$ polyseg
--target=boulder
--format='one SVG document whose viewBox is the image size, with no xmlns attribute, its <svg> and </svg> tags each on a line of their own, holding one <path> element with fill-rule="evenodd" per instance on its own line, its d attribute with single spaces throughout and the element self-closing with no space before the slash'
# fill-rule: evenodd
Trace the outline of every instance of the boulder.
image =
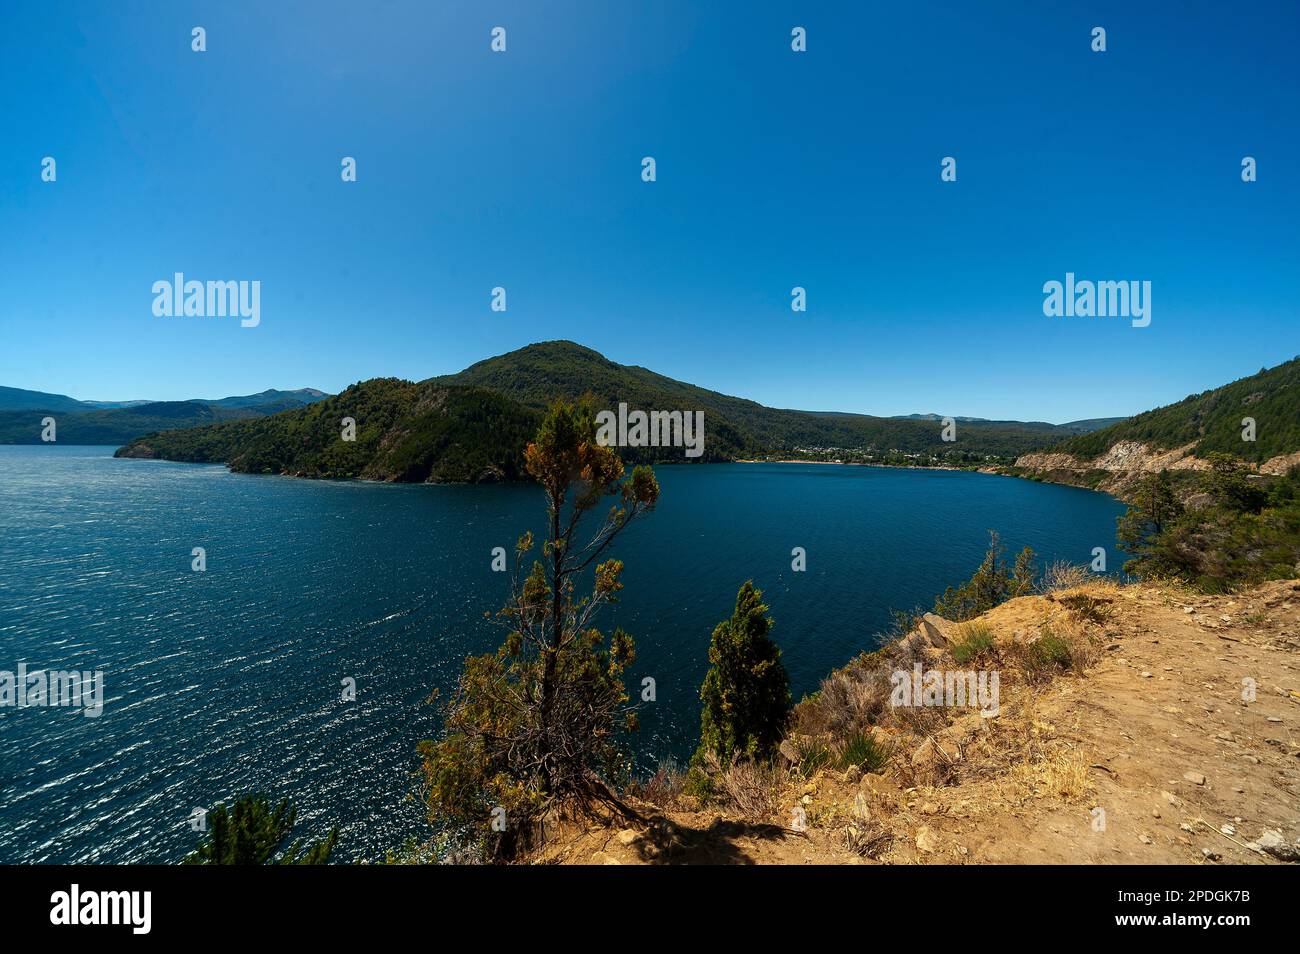
<svg viewBox="0 0 1300 954">
<path fill-rule="evenodd" d="M 927 826 L 921 826 L 917 831 L 915 838 L 916 846 L 919 851 L 929 854 L 936 853 L 940 848 L 939 840 L 932 830 Z"/>
<path fill-rule="evenodd" d="M 954 641 L 955 631 L 955 624 L 933 613 L 925 613 L 920 620 L 919 627 L 925 634 L 930 645 L 940 648 L 949 645 Z"/>
</svg>

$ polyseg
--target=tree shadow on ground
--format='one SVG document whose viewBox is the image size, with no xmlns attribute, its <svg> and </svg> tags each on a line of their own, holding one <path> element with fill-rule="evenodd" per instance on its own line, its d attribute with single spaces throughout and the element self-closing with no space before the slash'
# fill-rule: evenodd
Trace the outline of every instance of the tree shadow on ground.
<svg viewBox="0 0 1300 954">
<path fill-rule="evenodd" d="M 750 865 L 758 863 L 739 842 L 743 840 L 779 841 L 796 834 L 778 825 L 715 819 L 708 828 L 700 829 L 683 826 L 666 817 L 661 816 L 651 820 L 633 846 L 642 861 L 647 864 Z"/>
</svg>

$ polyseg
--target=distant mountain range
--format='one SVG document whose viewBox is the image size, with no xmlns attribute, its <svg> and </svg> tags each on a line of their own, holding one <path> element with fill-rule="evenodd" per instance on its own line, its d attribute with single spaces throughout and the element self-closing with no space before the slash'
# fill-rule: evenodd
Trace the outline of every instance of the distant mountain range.
<svg viewBox="0 0 1300 954">
<path fill-rule="evenodd" d="M 521 452 L 546 406 L 557 397 L 593 396 L 597 409 L 616 409 L 621 402 L 634 409 L 704 411 L 706 437 L 702 461 L 782 457 L 855 459 L 902 462 L 913 458 L 967 465 L 1016 456 L 1078 434 L 1077 427 L 964 419 L 957 444 L 945 442 L 938 420 L 776 409 L 666 377 L 642 367 L 617 364 L 595 351 L 568 341 L 549 341 L 481 361 L 460 372 L 416 383 L 390 378 L 360 382 L 325 400 L 257 420 L 203 422 L 208 426 L 149 434 L 118 450 L 120 456 L 229 463 L 233 470 L 321 477 L 355 477 L 399 481 L 465 481 L 509 479 L 521 473 Z M 619 451 L 628 463 L 683 461 L 682 448 L 624 448 Z M 356 441 L 340 441 L 340 423 L 345 417 L 356 420 Z"/>
<path fill-rule="evenodd" d="M 58 441 L 65 443 L 90 444 L 119 444 L 153 431 L 196 426 L 243 418 L 267 416 L 311 404 L 329 397 L 325 392 L 309 388 L 287 391 L 270 389 L 259 394 L 212 399 L 155 402 L 146 400 L 110 401 L 79 400 L 63 395 L 0 386 L 0 444 L 41 443 L 41 420 L 47 416 L 55 417 Z"/>
<path fill-rule="evenodd" d="M 952 419 L 960 423 L 980 423 L 1007 426 L 1015 426 L 1042 429 L 1045 433 L 1058 434 L 1063 430 L 1075 434 L 1085 434 L 1127 420 L 1122 417 L 1101 418 L 1081 420 L 1058 425 L 1042 422 L 1026 422 L 1000 421 L 974 417 L 957 416 Z M 931 413 L 927 414 L 896 415 L 895 419 L 938 421 L 945 419 L 945 415 Z"/>
<path fill-rule="evenodd" d="M 257 394 L 216 399 L 194 398 L 183 401 L 154 401 L 143 399 L 111 401 L 78 400 L 65 395 L 0 386 L 0 411 L 14 410 L 81 411 L 128 408 L 157 403 L 198 403 L 226 407 L 256 407 L 286 404 L 298 405 L 315 402 L 329 396 L 326 392 L 310 388 L 305 388 L 289 391 L 270 389 Z"/>
</svg>

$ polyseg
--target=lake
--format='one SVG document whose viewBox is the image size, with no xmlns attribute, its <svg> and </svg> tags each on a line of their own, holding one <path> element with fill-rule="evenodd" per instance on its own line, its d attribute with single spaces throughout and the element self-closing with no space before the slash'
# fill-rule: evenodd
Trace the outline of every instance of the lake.
<svg viewBox="0 0 1300 954">
<path fill-rule="evenodd" d="M 506 600 L 507 574 L 491 572 L 492 547 L 511 548 L 522 530 L 544 528 L 544 498 L 536 486 L 406 486 L 233 475 L 222 466 L 114 459 L 107 447 L 0 446 L 0 669 L 103 670 L 104 712 L 93 719 L 72 708 L 0 707 L 0 862 L 174 862 L 194 846 L 190 811 L 254 790 L 291 798 L 299 808 L 298 835 L 341 827 L 335 860 L 370 858 L 430 832 L 418 796 L 416 742 L 437 734 L 439 719 L 427 696 L 452 686 L 465 656 L 495 648 L 503 633 L 483 617 Z M 642 707 L 634 754 L 646 771 L 663 758 L 688 759 L 698 735 L 698 695 L 713 625 L 730 614 L 739 585 L 751 577 L 765 592 L 796 700 L 886 630 L 892 609 L 930 608 L 935 595 L 974 572 L 995 528 L 1012 554 L 1029 544 L 1041 559 L 1088 563 L 1094 546 L 1106 546 L 1112 568 L 1121 563 L 1113 532 L 1123 505 L 1097 492 L 973 473 L 809 464 L 719 464 L 658 467 L 663 496 L 657 510 L 622 536 L 614 554 L 625 561 L 623 601 L 597 618 L 604 633 L 620 624 L 636 638 L 638 659 L 625 678 L 634 699 L 645 676 L 656 679 L 657 701 Z M 794 546 L 807 552 L 806 572 L 790 571 Z M 206 572 L 191 570 L 194 547 L 206 550 Z M 356 679 L 356 701 L 340 700 L 345 678 Z"/>
</svg>

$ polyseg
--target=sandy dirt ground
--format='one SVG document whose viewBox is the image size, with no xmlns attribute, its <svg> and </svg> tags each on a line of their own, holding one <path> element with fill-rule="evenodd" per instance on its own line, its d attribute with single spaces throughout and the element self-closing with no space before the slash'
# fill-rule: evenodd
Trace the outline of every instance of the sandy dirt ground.
<svg viewBox="0 0 1300 954">
<path fill-rule="evenodd" d="M 662 809 L 633 800 L 639 819 L 621 817 L 570 825 L 533 859 L 536 863 L 601 864 L 1010 864 L 1279 864 L 1300 856 L 1300 742 L 1295 731 L 1300 705 L 1300 581 L 1280 581 L 1238 595 L 1209 597 L 1154 585 L 1084 587 L 1104 606 L 1103 619 L 1085 621 L 1096 659 L 1084 672 L 1060 676 L 1045 686 L 1012 688 L 997 719 L 960 718 L 935 741 L 954 769 L 947 784 L 918 785 L 914 775 L 887 767 L 882 774 L 819 773 L 806 780 L 793 772 L 762 819 L 712 805 L 696 811 L 688 798 Z M 1001 640 L 1021 638 L 1041 620 L 1061 611 L 1057 597 L 1034 596 L 1011 601 L 983 617 Z"/>
</svg>

